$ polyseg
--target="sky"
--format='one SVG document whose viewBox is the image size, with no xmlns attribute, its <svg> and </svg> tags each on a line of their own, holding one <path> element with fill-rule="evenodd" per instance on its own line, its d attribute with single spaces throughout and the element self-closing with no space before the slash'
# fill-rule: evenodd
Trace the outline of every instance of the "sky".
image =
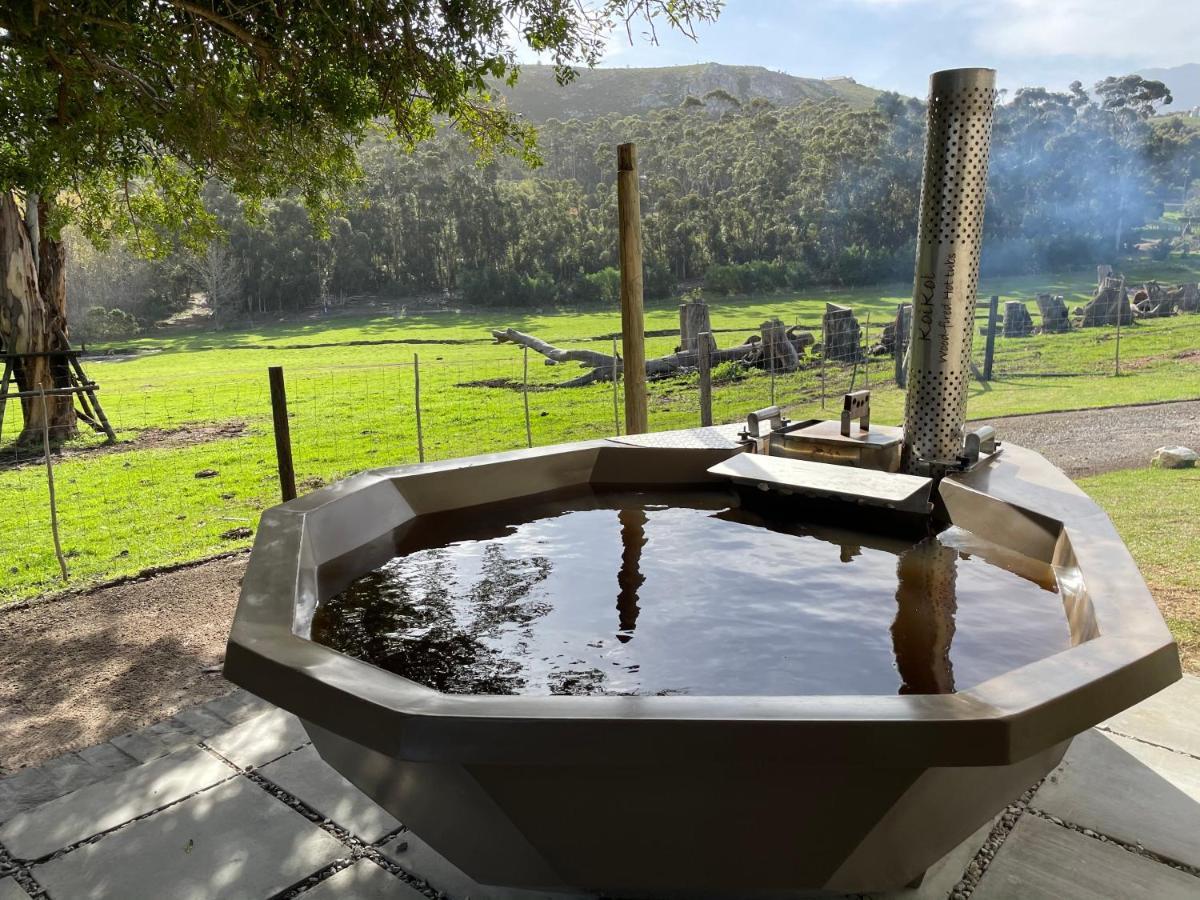
<svg viewBox="0 0 1200 900">
<path fill-rule="evenodd" d="M 877 0 L 729 0 L 717 23 L 699 28 L 697 41 L 659 29 L 660 46 L 651 46 L 636 31 L 632 46 L 624 33 L 614 36 L 602 65 L 609 67 L 678 65 L 702 62 L 755 65 L 808 77 L 851 76 L 861 83 L 923 98 L 931 71 L 953 67 L 978 66 L 996 68 L 999 87 L 1011 89 L 1033 84 L 1061 89 L 1077 78 L 1087 86 L 1107 75 L 1200 61 L 1200 0 Z"/>
</svg>

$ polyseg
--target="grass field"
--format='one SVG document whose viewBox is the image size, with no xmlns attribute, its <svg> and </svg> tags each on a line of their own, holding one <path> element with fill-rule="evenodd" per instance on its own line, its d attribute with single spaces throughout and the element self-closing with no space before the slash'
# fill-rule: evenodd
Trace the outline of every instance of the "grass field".
<svg viewBox="0 0 1200 900">
<path fill-rule="evenodd" d="M 1140 469 L 1115 472 L 1080 480 L 1080 486 L 1105 508 L 1120 532 L 1154 595 L 1179 646 L 1186 669 L 1200 673 L 1200 518 L 1195 514 L 1200 502 L 1200 470 L 1191 469 L 1179 470 Z"/>
<path fill-rule="evenodd" d="M 263 508 L 278 499 L 265 368 L 282 364 L 287 377 L 298 478 L 308 487 L 369 467 L 417 460 L 412 354 L 419 353 L 425 454 L 429 460 L 525 446 L 521 351 L 490 343 L 489 328 L 515 327 L 560 344 L 608 349 L 620 322 L 614 311 L 402 316 L 379 309 L 378 314 L 273 324 L 237 331 L 148 336 L 122 345 L 139 353 L 85 361 L 123 444 L 106 450 L 87 449 L 96 439 L 84 437 L 55 464 L 63 545 L 75 586 L 245 546 Z M 1123 329 L 1121 353 L 1125 375 L 1113 377 L 1115 329 L 999 341 L 994 381 L 971 386 L 969 414 L 977 417 L 1200 396 L 1200 316 L 1184 316 Z M 0 490 L 7 511 L 0 532 L 0 603 L 61 587 L 51 542 L 44 466 L 34 462 L 0 468 Z M 720 345 L 737 344 L 769 316 L 816 326 L 826 299 L 852 306 L 863 321 L 870 312 L 873 334 L 910 292 L 909 285 L 893 284 L 875 288 L 709 300 Z M 581 370 L 545 366 L 540 356 L 529 356 L 531 432 L 534 444 L 605 436 L 615 431 L 612 385 L 549 389 Z M 814 367 L 774 380 L 759 372 L 716 385 L 713 408 L 718 421 L 734 421 L 774 398 L 802 414 L 820 411 L 821 369 Z M 870 378 L 877 422 L 899 422 L 904 396 L 890 384 L 892 360 L 879 357 L 865 370 L 828 366 L 824 387 L 830 399 Z M 699 423 L 695 376 L 652 383 L 650 422 L 655 430 Z M 1066 275 L 1014 278 L 982 284 L 981 292 L 1030 301 L 1039 290 L 1063 293 L 1072 308 L 1091 294 L 1092 271 Z M 1200 265 L 1177 260 L 1128 267 L 1131 279 L 1196 280 Z M 676 303 L 654 304 L 647 312 L 647 331 L 677 328 Z M 671 336 L 647 339 L 648 355 L 671 352 L 677 339 Z M 15 435 L 19 416 L 10 415 L 4 434 Z M 983 340 L 976 339 L 976 358 L 981 360 Z"/>
</svg>

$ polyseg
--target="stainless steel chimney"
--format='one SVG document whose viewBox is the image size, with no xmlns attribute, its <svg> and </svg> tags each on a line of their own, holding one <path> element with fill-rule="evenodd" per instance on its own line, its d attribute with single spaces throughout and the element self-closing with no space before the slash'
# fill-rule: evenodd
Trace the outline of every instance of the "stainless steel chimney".
<svg viewBox="0 0 1200 900">
<path fill-rule="evenodd" d="M 965 414 L 992 121 L 995 97 L 995 71 L 981 67 L 934 72 L 930 80 L 927 132 L 918 237 L 904 432 L 904 464 L 909 472 L 939 473 L 962 456 Z"/>
</svg>

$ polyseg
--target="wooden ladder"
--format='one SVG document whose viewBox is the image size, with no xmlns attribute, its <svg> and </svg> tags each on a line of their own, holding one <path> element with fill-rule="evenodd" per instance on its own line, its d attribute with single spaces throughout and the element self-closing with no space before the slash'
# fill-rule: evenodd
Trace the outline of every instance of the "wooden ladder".
<svg viewBox="0 0 1200 900">
<path fill-rule="evenodd" d="M 19 391 L 9 394 L 9 388 L 15 377 L 15 369 L 18 361 L 34 358 L 66 359 L 70 369 L 70 386 L 50 389 L 44 393 L 50 396 L 67 394 L 74 395 L 78 400 L 77 416 L 95 431 L 106 436 L 106 443 L 115 443 L 116 437 L 97 397 L 98 385 L 87 378 L 79 360 L 82 351 L 71 349 L 28 354 L 4 354 L 4 369 L 0 381 L 0 435 L 3 435 L 3 423 L 8 399 L 20 399 L 42 395 L 40 391 Z"/>
</svg>

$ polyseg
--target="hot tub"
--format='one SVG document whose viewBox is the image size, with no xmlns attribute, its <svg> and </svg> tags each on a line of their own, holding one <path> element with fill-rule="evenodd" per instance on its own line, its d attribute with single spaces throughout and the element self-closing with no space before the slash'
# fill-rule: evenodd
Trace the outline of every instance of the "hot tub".
<svg viewBox="0 0 1200 900">
<path fill-rule="evenodd" d="M 903 429 L 870 428 L 869 397 L 847 394 L 841 422 L 787 422 L 776 408 L 749 415 L 747 424 L 603 440 L 370 472 L 267 511 L 261 521 L 228 647 L 226 677 L 301 717 L 323 759 L 483 885 L 582 889 L 611 895 L 724 894 L 740 897 L 808 889 L 862 892 L 905 887 L 1059 763 L 1071 738 L 1180 678 L 1177 650 L 1127 550 L 1106 517 L 1068 478 L 1031 450 L 997 444 L 990 428 L 964 434 L 995 72 L 969 68 L 932 76 Z M 461 598 L 465 575 L 487 551 L 496 571 Z M 552 581 L 550 571 L 570 557 L 575 580 Z M 382 566 L 373 590 L 358 580 Z"/>
<path fill-rule="evenodd" d="M 1005 671 L 980 668 L 981 681 L 947 685 L 937 664 L 897 662 L 896 684 L 819 685 L 812 693 L 666 693 L 455 693 L 440 691 L 311 640 L 315 614 L 356 579 L 387 562 L 421 522 L 456 509 L 463 524 L 478 520 L 473 510 L 524 498 L 533 504 L 568 492 L 728 490 L 732 479 L 709 471 L 732 460 L 757 458 L 729 426 L 575 444 L 370 472 L 264 513 L 228 647 L 226 677 L 301 717 L 322 758 L 483 885 L 579 889 L 626 895 L 698 892 L 748 895 L 798 889 L 874 891 L 906 886 L 1058 763 L 1072 737 L 1180 678 L 1177 650 L 1135 566 L 1106 516 L 1060 472 L 1032 451 L 1009 445 L 971 471 L 945 476 L 927 499 L 939 516 L 989 545 L 1057 573 L 1063 642 Z M 865 471 L 831 464 L 822 492 L 780 497 L 803 519 L 809 506 L 820 519 L 842 510 L 871 521 L 886 510 L 852 500 Z M 886 523 L 880 542 L 896 541 L 912 521 Z M 696 580 L 704 582 L 704 546 L 693 547 Z M 748 599 L 727 587 L 725 601 L 734 609 Z M 611 606 L 613 637 L 629 625 Z M 613 561 L 613 598 L 620 593 L 620 561 Z M 928 636 L 925 653 L 937 656 L 937 635 Z"/>
</svg>

